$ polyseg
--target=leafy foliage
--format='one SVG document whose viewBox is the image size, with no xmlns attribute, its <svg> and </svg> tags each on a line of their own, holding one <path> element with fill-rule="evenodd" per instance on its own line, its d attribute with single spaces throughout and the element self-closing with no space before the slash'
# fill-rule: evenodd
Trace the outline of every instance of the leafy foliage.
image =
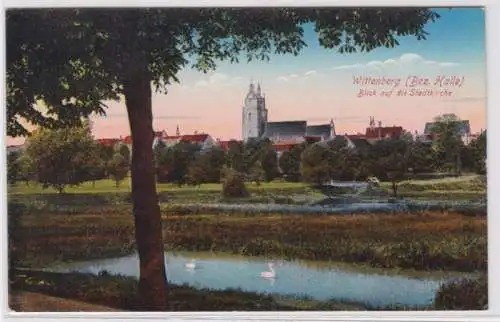
<svg viewBox="0 0 500 322">
<path fill-rule="evenodd" d="M 248 190 L 246 188 L 244 181 L 243 175 L 233 169 L 226 169 L 224 175 L 222 192 L 223 196 L 231 198 L 236 197 L 245 197 L 249 196 Z"/>
<path fill-rule="evenodd" d="M 53 130 L 41 129 L 29 138 L 25 152 L 27 159 L 27 171 L 34 174 L 36 181 L 40 183 L 45 187 L 54 187 L 61 193 L 66 185 L 77 185 L 88 180 L 89 176 L 88 165 L 92 162 L 94 145 L 89 126 L 85 126 L 66 129 L 59 129 Z"/>
<path fill-rule="evenodd" d="M 488 302 L 488 279 L 485 273 L 477 279 L 461 279 L 447 283 L 440 287 L 436 294 L 433 305 L 434 305 L 435 309 L 442 310 L 483 310 L 487 308 Z"/>
<path fill-rule="evenodd" d="M 111 179 L 115 182 L 116 187 L 118 187 L 120 183 L 125 179 L 129 171 L 130 167 L 129 160 L 124 157 L 121 153 L 116 153 L 108 164 L 107 170 Z"/>
<path fill-rule="evenodd" d="M 21 172 L 21 166 L 19 161 L 21 153 L 17 151 L 13 151 L 15 152 L 8 153 L 7 156 L 7 179 L 9 184 L 13 184 L 17 182 L 20 178 Z"/>
</svg>

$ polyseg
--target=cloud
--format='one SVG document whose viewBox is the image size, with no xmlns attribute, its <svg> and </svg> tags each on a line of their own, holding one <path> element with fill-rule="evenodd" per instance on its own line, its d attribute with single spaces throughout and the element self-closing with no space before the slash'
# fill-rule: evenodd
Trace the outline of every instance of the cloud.
<svg viewBox="0 0 500 322">
<path fill-rule="evenodd" d="M 309 78 L 320 74 L 315 70 L 308 70 L 310 71 L 306 71 L 303 75 L 299 76 L 298 74 L 291 74 L 284 76 L 279 76 L 277 79 L 278 81 L 283 82 L 287 82 L 292 80 L 309 79 Z"/>
<path fill-rule="evenodd" d="M 318 74 L 319 73 L 315 70 L 310 70 L 306 72 L 303 74 L 306 76 L 313 76 Z"/>
<path fill-rule="evenodd" d="M 423 57 L 415 53 L 406 53 L 395 59 L 388 59 L 384 61 L 378 60 L 371 61 L 367 63 L 363 64 L 359 64 L 343 65 L 333 67 L 333 70 L 350 70 L 366 68 L 375 69 L 375 70 L 388 69 L 395 67 L 414 67 L 418 65 L 423 64 L 427 66 L 444 67 L 455 67 L 461 65 L 454 62 L 440 62 L 431 60 L 427 60 Z"/>
<path fill-rule="evenodd" d="M 336 70 L 342 70 L 355 69 L 359 68 L 363 66 L 362 64 L 354 64 L 350 65 L 345 65 L 337 66 L 332 69 Z"/>
<path fill-rule="evenodd" d="M 278 81 L 287 82 L 291 80 L 299 78 L 300 77 L 296 74 L 291 74 L 287 76 L 279 76 L 277 79 Z"/>
</svg>

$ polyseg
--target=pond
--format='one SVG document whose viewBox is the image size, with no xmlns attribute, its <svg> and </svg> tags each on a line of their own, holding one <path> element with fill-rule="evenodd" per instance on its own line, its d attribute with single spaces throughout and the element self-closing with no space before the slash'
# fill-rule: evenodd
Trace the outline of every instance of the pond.
<svg viewBox="0 0 500 322">
<path fill-rule="evenodd" d="M 443 282 L 453 277 L 449 275 L 436 276 L 424 273 L 409 275 L 396 274 L 388 270 L 353 267 L 348 265 L 322 262 L 284 261 L 273 261 L 275 278 L 262 278 L 260 272 L 269 271 L 268 261 L 262 258 L 258 258 L 209 253 L 166 253 L 167 275 L 169 282 L 176 284 L 187 284 L 194 287 L 216 289 L 239 288 L 245 291 L 281 295 L 304 296 L 317 300 L 346 300 L 376 306 L 384 306 L 400 304 L 418 306 L 431 304 L 436 291 Z M 137 254 L 125 257 L 67 264 L 51 267 L 49 271 L 66 272 L 82 272 L 96 274 L 106 269 L 110 274 L 139 277 L 139 264 Z M 195 268 L 187 268 L 186 264 L 195 258 Z"/>
</svg>

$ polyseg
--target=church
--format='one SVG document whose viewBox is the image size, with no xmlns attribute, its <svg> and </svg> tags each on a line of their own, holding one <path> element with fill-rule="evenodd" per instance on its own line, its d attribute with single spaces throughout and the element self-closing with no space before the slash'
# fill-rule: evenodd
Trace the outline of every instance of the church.
<svg viewBox="0 0 500 322">
<path fill-rule="evenodd" d="M 275 145 L 284 144 L 296 144 L 309 139 L 316 141 L 323 141 L 331 139 L 335 137 L 335 128 L 333 118 L 329 124 L 313 125 L 308 125 L 306 121 L 290 121 L 268 122 L 268 111 L 266 104 L 265 96 L 262 91 L 259 83 L 255 89 L 255 86 L 252 81 L 249 86 L 249 90 L 245 97 L 242 116 L 242 137 L 245 142 L 251 139 L 269 138 Z"/>
</svg>

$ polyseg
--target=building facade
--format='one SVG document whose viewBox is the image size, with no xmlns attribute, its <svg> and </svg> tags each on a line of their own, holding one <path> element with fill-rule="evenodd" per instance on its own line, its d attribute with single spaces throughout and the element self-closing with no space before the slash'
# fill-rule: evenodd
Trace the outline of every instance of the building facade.
<svg viewBox="0 0 500 322">
<path fill-rule="evenodd" d="M 307 138 L 316 138 L 319 140 L 327 140 L 335 137 L 335 126 L 332 118 L 329 124 L 312 125 L 308 125 L 306 121 L 292 121 L 268 122 L 268 110 L 266 106 L 266 100 L 259 83 L 256 89 L 253 82 L 249 86 L 249 90 L 245 97 L 242 115 L 242 137 L 245 142 L 251 139 L 269 138 L 275 144 L 286 142 L 289 144 L 293 142 L 298 143 L 302 142 Z"/>
<path fill-rule="evenodd" d="M 256 90 L 253 83 L 250 83 L 249 90 L 245 98 L 242 114 L 242 135 L 244 142 L 252 138 L 261 138 L 266 129 L 268 113 L 265 103 L 265 98 L 261 91 L 260 83 L 258 85 Z"/>
</svg>

